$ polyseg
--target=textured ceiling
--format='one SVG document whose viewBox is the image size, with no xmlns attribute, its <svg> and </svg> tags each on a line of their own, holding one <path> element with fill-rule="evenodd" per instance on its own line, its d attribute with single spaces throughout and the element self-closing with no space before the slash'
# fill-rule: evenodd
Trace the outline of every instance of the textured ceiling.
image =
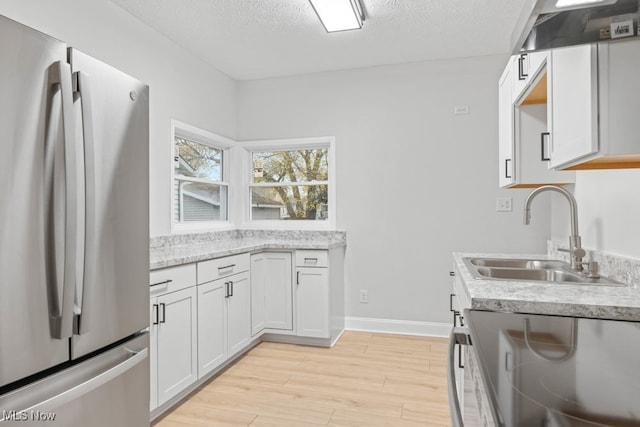
<svg viewBox="0 0 640 427">
<path fill-rule="evenodd" d="M 318 20 L 308 0 L 111 0 L 139 19 L 231 77 L 238 80 L 254 79 L 436 59 L 508 53 L 510 36 L 524 0 L 362 0 L 366 19 L 362 30 L 327 34 Z"/>
</svg>

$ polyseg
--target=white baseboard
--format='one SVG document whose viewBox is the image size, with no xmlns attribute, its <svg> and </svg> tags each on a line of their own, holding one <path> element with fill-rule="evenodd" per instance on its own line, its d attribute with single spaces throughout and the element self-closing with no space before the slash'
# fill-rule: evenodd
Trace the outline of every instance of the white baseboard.
<svg viewBox="0 0 640 427">
<path fill-rule="evenodd" d="M 410 321 L 387 319 L 366 318 L 352 317 L 345 317 L 345 328 L 348 330 L 385 333 L 390 333 L 408 335 L 430 336 L 437 337 L 448 337 L 452 327 L 449 323 L 441 323 L 414 321 Z"/>
</svg>

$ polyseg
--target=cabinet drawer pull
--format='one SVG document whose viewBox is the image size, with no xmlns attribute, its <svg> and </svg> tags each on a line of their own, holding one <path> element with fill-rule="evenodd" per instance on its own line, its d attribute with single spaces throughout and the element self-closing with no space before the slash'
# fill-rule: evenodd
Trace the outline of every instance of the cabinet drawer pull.
<svg viewBox="0 0 640 427">
<path fill-rule="evenodd" d="M 460 313 L 460 312 L 456 310 L 456 311 L 453 312 L 453 326 L 455 327 L 459 326 L 457 324 L 457 319 L 460 318 L 461 318 Z"/>
<path fill-rule="evenodd" d="M 296 285 L 299 285 L 300 283 L 299 279 L 300 273 L 300 271 L 297 271 L 296 274 Z"/>
<path fill-rule="evenodd" d="M 163 285 L 167 285 L 173 281 L 172 279 L 169 279 L 164 281 L 156 283 L 150 285 L 150 287 L 160 286 Z"/>
<path fill-rule="evenodd" d="M 159 304 L 162 312 L 162 319 L 158 321 L 160 322 L 158 323 L 165 323 L 166 321 L 166 307 L 165 303 L 161 303 Z"/>
<path fill-rule="evenodd" d="M 229 285 L 229 282 L 225 282 L 224 285 L 225 283 L 225 296 L 223 297 L 228 298 L 230 297 Z"/>
<path fill-rule="evenodd" d="M 158 304 L 153 304 L 153 317 L 154 319 L 152 324 L 154 325 L 158 325 L 159 323 L 159 308 Z"/>
<path fill-rule="evenodd" d="M 512 176 L 508 174 L 509 162 L 513 161 L 511 160 L 513 159 L 505 159 L 505 178 L 512 178 Z"/>
<path fill-rule="evenodd" d="M 232 281 L 229 282 L 230 286 L 230 297 L 233 297 L 234 293 L 234 286 L 233 288 L 234 282 Z"/>
<path fill-rule="evenodd" d="M 542 132 L 541 135 L 541 161 L 548 161 L 551 159 L 545 155 L 545 136 L 549 137 L 551 133 L 547 132 Z"/>
<path fill-rule="evenodd" d="M 518 79 L 521 80 L 525 80 L 527 76 L 528 78 L 528 73 L 524 73 L 524 62 L 526 58 L 527 54 L 521 54 L 519 58 L 518 59 Z"/>
<path fill-rule="evenodd" d="M 450 295 L 450 306 L 449 310 L 452 312 L 456 312 L 455 311 L 453 308 L 453 297 L 456 295 L 452 293 Z"/>
<path fill-rule="evenodd" d="M 306 258 L 305 256 L 304 261 L 305 263 L 310 262 L 316 263 L 318 262 L 318 258 L 316 257 L 310 258 Z"/>
<path fill-rule="evenodd" d="M 233 269 L 236 265 L 237 264 L 233 264 L 229 265 L 220 267 L 218 267 L 219 274 L 221 271 L 222 270 L 229 269 Z"/>
<path fill-rule="evenodd" d="M 464 366 L 462 362 L 462 345 L 458 345 L 458 366 L 460 369 L 464 369 Z"/>
</svg>

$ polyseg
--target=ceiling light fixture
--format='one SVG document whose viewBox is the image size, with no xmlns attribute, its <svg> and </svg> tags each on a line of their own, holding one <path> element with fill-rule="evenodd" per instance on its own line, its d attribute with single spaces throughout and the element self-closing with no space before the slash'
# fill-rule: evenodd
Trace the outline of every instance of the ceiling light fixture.
<svg viewBox="0 0 640 427">
<path fill-rule="evenodd" d="M 557 0 L 556 5 L 557 8 L 561 8 L 587 6 L 605 5 L 609 5 L 614 3 L 618 0 Z"/>
<path fill-rule="evenodd" d="M 322 23 L 327 32 L 334 32 L 358 29 L 362 28 L 364 20 L 364 14 L 360 0 L 309 0 L 312 6 Z"/>
</svg>

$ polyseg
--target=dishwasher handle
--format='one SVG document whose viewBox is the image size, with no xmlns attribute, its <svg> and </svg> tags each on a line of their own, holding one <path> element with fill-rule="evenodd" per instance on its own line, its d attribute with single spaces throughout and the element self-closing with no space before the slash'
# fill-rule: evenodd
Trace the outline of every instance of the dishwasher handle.
<svg viewBox="0 0 640 427">
<path fill-rule="evenodd" d="M 455 427 L 463 427 L 463 421 L 458 394 L 455 375 L 455 345 L 467 345 L 471 343 L 468 334 L 468 328 L 454 327 L 451 331 L 449 338 L 448 359 L 448 368 L 447 372 L 448 386 L 448 393 L 452 426 Z"/>
</svg>

